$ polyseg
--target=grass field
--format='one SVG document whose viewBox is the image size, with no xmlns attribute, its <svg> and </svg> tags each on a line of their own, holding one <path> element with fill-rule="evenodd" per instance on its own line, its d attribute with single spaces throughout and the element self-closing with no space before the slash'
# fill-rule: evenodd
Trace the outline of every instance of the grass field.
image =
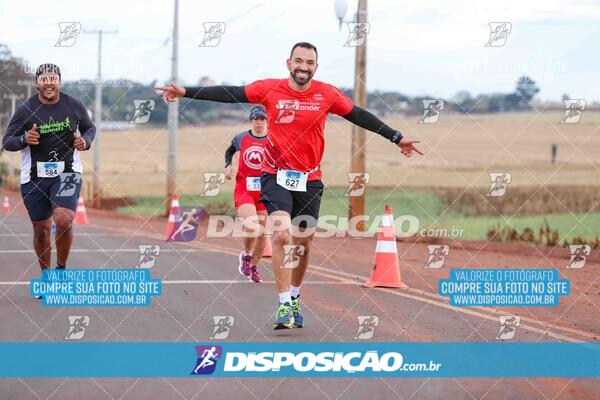
<svg viewBox="0 0 600 400">
<path fill-rule="evenodd" d="M 446 237 L 479 240 L 485 239 L 490 228 L 499 225 L 515 229 L 521 232 L 526 228 L 530 228 L 537 232 L 547 221 L 550 228 L 558 231 L 561 245 L 564 241 L 570 242 L 575 237 L 592 239 L 600 235 L 600 212 L 584 213 L 560 213 L 545 215 L 522 215 L 504 214 L 493 216 L 464 216 L 461 212 L 450 211 L 440 196 L 415 189 L 391 192 L 385 189 L 374 189 L 367 192 L 366 213 L 372 223 L 377 215 L 381 215 L 385 204 L 392 205 L 395 218 L 405 215 L 415 216 L 418 220 L 419 234 L 434 236 L 429 230 L 442 228 L 448 232 Z M 184 195 L 179 199 L 182 205 L 200 205 L 213 213 L 235 215 L 233 204 L 233 193 L 224 192 L 214 197 L 201 197 L 197 195 Z M 132 205 L 120 208 L 119 211 L 129 214 L 147 216 L 159 216 L 164 212 L 163 198 L 156 196 L 139 196 L 130 198 Z M 330 215 L 341 217 L 347 215 L 348 203 L 344 188 L 327 188 L 322 201 L 321 216 Z M 405 232 L 409 228 L 405 225 L 403 228 L 395 227 L 398 233 Z M 460 236 L 453 236 L 452 232 L 462 230 Z M 377 226 L 368 224 L 373 232 Z M 344 228 L 348 225 L 342 223 L 339 227 Z M 424 228 L 429 231 L 421 232 Z"/>
<path fill-rule="evenodd" d="M 421 149 L 427 154 L 423 157 L 403 158 L 395 147 L 375 134 L 367 132 L 367 170 L 371 175 L 370 186 L 393 187 L 484 187 L 489 185 L 488 171 L 511 171 L 513 176 L 512 186 L 523 186 L 547 184 L 568 185 L 575 184 L 600 186 L 600 113 L 585 113 L 579 124 L 568 125 L 560 124 L 561 114 L 553 112 L 543 114 L 525 113 L 494 115 L 442 115 L 438 124 L 417 124 L 418 117 L 386 120 L 390 125 L 399 129 L 409 136 L 421 139 Z M 131 195 L 162 195 L 166 185 L 167 129 L 157 129 L 104 132 L 101 139 L 101 173 L 104 197 L 115 197 Z M 245 121 L 237 126 L 188 127 L 182 122 L 178 138 L 177 180 L 180 193 L 198 193 L 203 187 L 203 172 L 217 172 L 223 169 L 223 154 L 233 135 L 249 127 Z M 344 120 L 332 120 L 327 124 L 325 154 L 322 165 L 325 185 L 331 186 L 346 186 L 349 164 L 351 125 Z M 550 164 L 551 142 L 558 145 L 557 164 Z M 89 151 L 82 159 L 90 172 L 92 155 Z M 232 191 L 232 183 L 224 188 Z"/>
</svg>

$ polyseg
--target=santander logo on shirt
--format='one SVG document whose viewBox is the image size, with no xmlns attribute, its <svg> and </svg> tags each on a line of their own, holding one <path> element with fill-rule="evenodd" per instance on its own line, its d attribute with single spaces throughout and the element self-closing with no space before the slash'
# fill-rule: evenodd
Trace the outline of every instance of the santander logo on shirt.
<svg viewBox="0 0 600 400">
<path fill-rule="evenodd" d="M 276 107 L 279 111 L 279 113 L 274 123 L 289 123 L 293 122 L 297 110 L 298 111 L 320 111 L 320 103 L 313 103 L 304 101 L 294 100 L 278 100 Z"/>
<path fill-rule="evenodd" d="M 260 169 L 264 158 L 264 149 L 262 146 L 258 146 L 254 145 L 247 148 L 243 154 L 243 158 L 246 165 L 253 169 Z"/>
</svg>

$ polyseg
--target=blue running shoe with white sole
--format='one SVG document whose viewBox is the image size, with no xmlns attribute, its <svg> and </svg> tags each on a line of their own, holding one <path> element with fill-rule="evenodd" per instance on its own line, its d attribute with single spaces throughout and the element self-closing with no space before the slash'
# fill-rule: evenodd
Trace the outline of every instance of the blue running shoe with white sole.
<svg viewBox="0 0 600 400">
<path fill-rule="evenodd" d="M 291 304 L 293 312 L 294 322 L 294 327 L 297 328 L 302 328 L 303 326 L 303 318 L 301 309 L 299 301 L 299 296 L 297 297 L 292 297 L 292 302 Z"/>
<path fill-rule="evenodd" d="M 292 329 L 294 326 L 294 320 L 293 311 L 290 303 L 286 303 L 280 304 L 276 316 L 276 320 L 273 326 L 274 330 L 287 329 Z"/>
</svg>

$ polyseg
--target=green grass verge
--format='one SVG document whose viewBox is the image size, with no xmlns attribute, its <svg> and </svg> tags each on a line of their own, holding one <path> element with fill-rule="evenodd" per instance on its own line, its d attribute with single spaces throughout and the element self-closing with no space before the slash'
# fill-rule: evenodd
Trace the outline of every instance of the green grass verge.
<svg viewBox="0 0 600 400">
<path fill-rule="evenodd" d="M 528 227 L 537 232 L 546 219 L 551 229 L 559 230 L 560 242 L 576 237 L 591 239 L 600 234 L 600 213 L 582 214 L 551 214 L 544 216 L 523 216 L 519 215 L 512 217 L 508 215 L 493 217 L 465 217 L 454 212 L 448 213 L 445 205 L 436 195 L 412 190 L 408 191 L 383 189 L 372 189 L 367 192 L 366 213 L 371 221 L 383 212 L 384 205 L 389 204 L 393 207 L 394 215 L 397 219 L 400 215 L 413 215 L 419 220 L 419 231 L 425 228 L 446 228 L 450 238 L 454 227 L 454 233 L 463 230 L 460 239 L 485 240 L 488 229 L 499 224 L 521 231 Z M 199 205 L 213 212 L 235 215 L 235 209 L 233 205 L 233 194 L 227 191 L 213 197 L 203 197 L 196 195 L 181 195 L 180 204 L 184 206 Z M 164 199 L 157 196 L 137 196 L 130 198 L 136 203 L 132 206 L 119 208 L 119 212 L 135 215 L 148 216 L 158 216 L 164 213 Z M 348 199 L 343 188 L 327 188 L 323 196 L 320 215 L 346 216 L 348 211 Z"/>
</svg>

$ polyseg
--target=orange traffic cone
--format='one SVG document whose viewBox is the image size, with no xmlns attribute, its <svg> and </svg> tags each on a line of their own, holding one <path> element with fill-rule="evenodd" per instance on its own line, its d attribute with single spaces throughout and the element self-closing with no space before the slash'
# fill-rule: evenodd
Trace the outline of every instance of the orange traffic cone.
<svg viewBox="0 0 600 400">
<path fill-rule="evenodd" d="M 265 245 L 262 257 L 271 257 L 272 255 L 271 237 L 269 236 L 265 236 Z"/>
<path fill-rule="evenodd" d="M 370 279 L 362 286 L 374 287 L 407 288 L 407 285 L 401 281 L 400 272 L 398 264 L 398 257 L 396 239 L 394 230 L 392 210 L 391 206 L 386 205 L 382 219 L 376 247 L 375 260 Z"/>
<path fill-rule="evenodd" d="M 5 196 L 4 198 L 2 210 L 4 215 L 8 215 L 10 211 L 9 199 L 8 196 Z"/>
<path fill-rule="evenodd" d="M 84 202 L 83 196 L 80 195 L 76 210 L 75 219 L 74 223 L 80 225 L 89 224 L 89 222 Z"/>
<path fill-rule="evenodd" d="M 165 240 L 168 241 L 170 240 L 170 237 L 173 233 L 177 225 L 180 221 L 181 217 L 180 208 L 178 197 L 176 194 L 174 194 L 172 200 L 169 214 L 167 227 L 165 233 Z"/>
</svg>

